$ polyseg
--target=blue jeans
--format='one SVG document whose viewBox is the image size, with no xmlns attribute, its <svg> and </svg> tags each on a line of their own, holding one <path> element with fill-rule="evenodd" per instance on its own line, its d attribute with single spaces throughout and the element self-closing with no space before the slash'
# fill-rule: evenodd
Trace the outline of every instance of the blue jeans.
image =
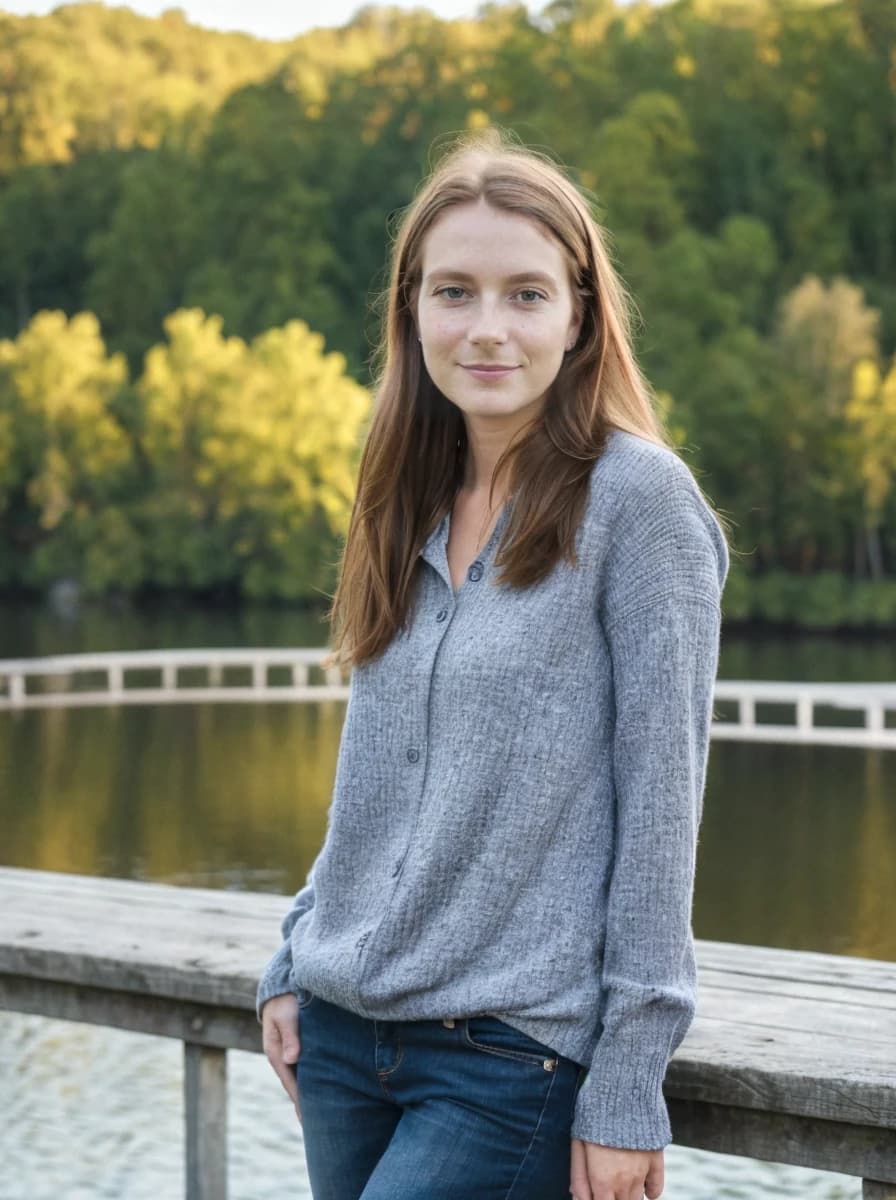
<svg viewBox="0 0 896 1200">
<path fill-rule="evenodd" d="M 307 1168 L 314 1200 L 569 1200 L 571 1127 L 576 1091 L 587 1070 L 494 1017 L 417 1021 L 376 1021 L 359 1016 L 313 995 L 299 1010 L 301 1051 L 296 1068 Z"/>
</svg>

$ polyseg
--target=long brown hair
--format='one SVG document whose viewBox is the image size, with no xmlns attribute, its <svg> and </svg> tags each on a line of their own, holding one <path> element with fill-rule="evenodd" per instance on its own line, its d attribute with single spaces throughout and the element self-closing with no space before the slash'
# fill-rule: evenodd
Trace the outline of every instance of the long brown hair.
<svg viewBox="0 0 896 1200">
<path fill-rule="evenodd" d="M 577 343 L 566 355 L 540 413 L 508 446 L 496 465 L 493 481 L 506 469 L 513 503 L 495 558 L 501 583 L 524 588 L 542 579 L 564 557 L 575 563 L 574 539 L 586 505 L 589 474 L 611 428 L 620 428 L 672 449 L 671 440 L 656 413 L 651 391 L 639 368 L 631 345 L 632 304 L 609 256 L 606 237 L 577 188 L 549 158 L 516 144 L 500 131 L 492 129 L 460 139 L 440 161 L 405 212 L 393 249 L 372 420 L 362 453 L 357 490 L 331 612 L 333 661 L 357 666 L 378 656 L 408 620 L 420 547 L 451 505 L 462 481 L 467 441 L 463 415 L 432 383 L 423 361 L 415 315 L 425 237 L 437 218 L 449 207 L 484 199 L 496 209 L 528 217 L 555 236 L 566 253 L 583 321 Z"/>
</svg>

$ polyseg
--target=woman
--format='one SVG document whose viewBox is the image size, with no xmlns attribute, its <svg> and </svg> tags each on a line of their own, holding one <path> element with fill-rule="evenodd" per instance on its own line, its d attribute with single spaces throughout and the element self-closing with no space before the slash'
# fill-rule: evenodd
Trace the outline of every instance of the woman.
<svg viewBox="0 0 896 1200">
<path fill-rule="evenodd" d="M 631 348 L 625 295 L 585 200 L 553 164 L 490 133 L 462 142 L 442 161 L 406 213 L 394 251 L 381 373 L 333 610 L 336 654 L 354 668 L 325 843 L 283 926 L 284 941 L 257 990 L 265 1051 L 299 1111 L 314 1200 L 562 1200 L 634 1200 L 663 1191 L 663 1148 L 672 1139 L 661 1087 L 667 1063 L 695 1014 L 696 977 L 690 914 L 727 551 L 719 523 L 658 423 Z"/>
</svg>

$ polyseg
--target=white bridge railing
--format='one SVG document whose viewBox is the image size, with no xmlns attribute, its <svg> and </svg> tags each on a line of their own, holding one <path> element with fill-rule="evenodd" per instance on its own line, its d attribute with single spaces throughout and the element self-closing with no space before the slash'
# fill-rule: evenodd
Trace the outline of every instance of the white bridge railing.
<svg viewBox="0 0 896 1200">
<path fill-rule="evenodd" d="M 713 738 L 744 741 L 813 744 L 896 749 L 896 683 L 822 683 L 728 680 L 717 680 L 714 691 L 716 707 L 723 701 L 725 708 L 736 705 L 734 717 L 713 720 L 712 733 Z M 819 717 L 849 712 L 858 724 L 832 724 L 819 722 Z M 775 712 L 773 720 L 766 711 L 759 720 L 756 709 L 758 705 L 784 707 L 790 711 L 786 713 Z"/>
<path fill-rule="evenodd" d="M 323 667 L 328 648 L 302 649 L 247 648 L 164 650 L 65 655 L 41 658 L 0 660 L 0 710 L 165 703 L 345 701 L 348 697 L 348 679 L 338 667 Z M 896 749 L 896 683 L 824 683 L 717 680 L 714 699 L 724 710 L 712 724 L 712 737 L 730 740 L 887 748 Z M 830 723 L 834 714 L 852 713 L 852 724 Z M 758 711 L 772 706 L 775 712 Z"/>
<path fill-rule="evenodd" d="M 347 700 L 349 687 L 341 669 L 321 665 L 330 652 L 327 648 L 314 649 L 185 649 L 79 654 L 28 659 L 0 660 L 0 709 L 64 707 L 133 704 Z"/>
</svg>

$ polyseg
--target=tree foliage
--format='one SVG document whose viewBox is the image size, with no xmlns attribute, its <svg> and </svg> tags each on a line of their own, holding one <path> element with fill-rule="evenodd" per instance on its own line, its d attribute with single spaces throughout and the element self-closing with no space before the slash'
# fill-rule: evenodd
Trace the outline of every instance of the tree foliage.
<svg viewBox="0 0 896 1200">
<path fill-rule="evenodd" d="M 194 309 L 175 312 L 165 322 L 167 340 L 149 350 L 142 374 L 132 387 L 122 354 L 107 355 L 93 314 L 39 313 L 15 341 L 0 342 L 0 512 L 4 526 L 2 578 L 38 585 L 72 576 L 89 591 L 131 590 L 144 585 L 294 599 L 318 599 L 332 585 L 339 540 L 347 525 L 360 427 L 367 416 L 368 393 L 346 375 L 343 356 L 324 353 L 323 339 L 298 321 L 267 331 L 250 343 L 221 334 L 222 320 Z"/>
<path fill-rule="evenodd" d="M 304 398 L 327 386 L 301 374 L 312 363 L 330 363 L 345 389 L 369 382 L 388 238 L 437 149 L 454 133 L 490 121 L 568 162 L 610 230 L 619 265 L 641 314 L 638 351 L 671 424 L 712 498 L 732 518 L 739 572 L 839 573 L 867 580 L 896 572 L 896 492 L 889 425 L 896 348 L 896 127 L 892 118 L 896 15 L 883 0 L 675 0 L 665 5 L 553 0 L 537 14 L 519 4 L 485 5 L 475 21 L 365 6 L 343 30 L 321 29 L 282 44 L 192 28 L 177 10 L 151 20 L 97 4 L 65 5 L 43 19 L 0 16 L 0 335 L 7 338 L 0 453 L 5 518 L 14 546 L 3 563 L 7 580 L 46 580 L 77 562 L 77 553 L 50 551 L 45 512 L 61 512 L 55 531 L 105 521 L 105 532 L 64 535 L 95 553 L 91 578 L 189 587 L 237 587 L 274 596 L 325 586 L 316 554 L 344 520 L 359 417 L 345 416 L 334 433 L 314 419 L 318 409 L 288 409 L 311 430 L 322 450 L 313 466 L 305 451 L 263 450 L 265 430 L 291 428 L 276 382 Z M 100 480 L 25 451 L 23 380 L 38 377 L 28 340 L 45 338 L 47 364 L 70 352 L 128 454 L 108 468 L 115 503 L 97 501 Z M 95 362 L 91 375 L 86 310 L 99 317 L 111 355 Z M 329 459 L 336 474 L 310 501 L 297 482 Z M 97 364 L 127 376 L 112 388 Z"/>
</svg>

